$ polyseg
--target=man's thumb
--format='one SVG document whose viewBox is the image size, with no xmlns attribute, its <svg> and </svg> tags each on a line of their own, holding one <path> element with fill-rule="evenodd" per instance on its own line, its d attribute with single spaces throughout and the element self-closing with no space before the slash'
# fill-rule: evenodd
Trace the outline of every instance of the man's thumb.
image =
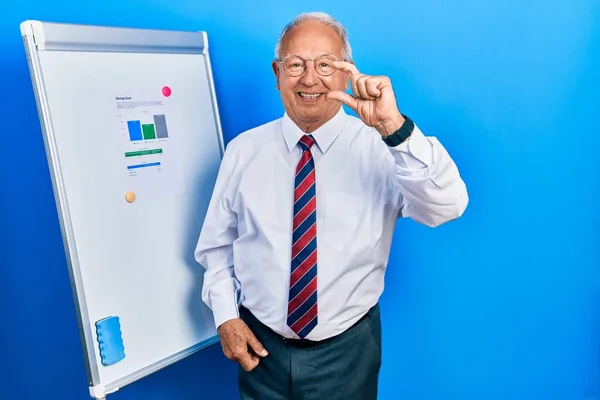
<svg viewBox="0 0 600 400">
<path fill-rule="evenodd" d="M 264 347 L 252 333 L 248 339 L 248 342 L 253 351 L 258 355 L 262 357 L 264 357 L 268 355 L 267 351 Z"/>
<path fill-rule="evenodd" d="M 357 99 L 347 93 L 340 91 L 332 91 L 327 94 L 327 99 L 337 100 L 348 106 L 356 112 L 357 108 L 358 103 Z"/>
</svg>

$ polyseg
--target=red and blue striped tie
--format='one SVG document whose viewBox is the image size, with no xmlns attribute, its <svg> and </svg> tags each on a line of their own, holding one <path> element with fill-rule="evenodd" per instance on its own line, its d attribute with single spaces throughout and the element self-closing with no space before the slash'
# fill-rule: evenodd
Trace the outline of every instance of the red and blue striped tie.
<svg viewBox="0 0 600 400">
<path fill-rule="evenodd" d="M 303 339 L 318 324 L 317 283 L 317 252 L 316 197 L 315 170 L 314 161 L 310 150 L 315 142 L 311 135 L 305 135 L 300 139 L 299 144 L 303 150 L 301 158 L 296 168 L 293 215 L 292 256 L 287 325 Z"/>
</svg>

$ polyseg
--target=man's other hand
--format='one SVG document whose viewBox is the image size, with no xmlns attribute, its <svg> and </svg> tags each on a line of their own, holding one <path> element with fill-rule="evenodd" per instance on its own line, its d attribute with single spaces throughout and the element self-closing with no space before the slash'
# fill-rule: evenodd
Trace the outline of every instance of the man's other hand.
<svg viewBox="0 0 600 400">
<path fill-rule="evenodd" d="M 238 362 L 247 371 L 251 371 L 259 364 L 260 358 L 268 355 L 268 353 L 252 332 L 245 322 L 238 318 L 236 318 L 225 322 L 219 326 L 218 331 L 224 354 L 229 359 Z"/>
</svg>

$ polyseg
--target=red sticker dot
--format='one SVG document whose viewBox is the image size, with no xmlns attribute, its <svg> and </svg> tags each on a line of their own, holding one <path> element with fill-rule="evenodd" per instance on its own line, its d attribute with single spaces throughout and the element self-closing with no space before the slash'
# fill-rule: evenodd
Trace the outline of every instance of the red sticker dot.
<svg viewBox="0 0 600 400">
<path fill-rule="evenodd" d="M 172 92 L 170 87 L 166 86 L 165 85 L 162 89 L 162 92 L 165 97 L 169 97 L 170 96 Z"/>
</svg>

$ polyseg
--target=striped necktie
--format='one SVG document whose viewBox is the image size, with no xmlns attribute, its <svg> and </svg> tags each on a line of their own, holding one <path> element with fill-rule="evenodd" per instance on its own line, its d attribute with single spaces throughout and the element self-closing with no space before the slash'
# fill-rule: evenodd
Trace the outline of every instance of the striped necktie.
<svg viewBox="0 0 600 400">
<path fill-rule="evenodd" d="M 293 214 L 292 255 L 287 321 L 288 326 L 302 339 L 318 324 L 317 285 L 317 250 L 316 197 L 315 170 L 314 161 L 310 150 L 315 142 L 311 135 L 305 135 L 300 139 L 299 144 L 302 149 L 302 155 L 296 169 Z"/>
</svg>

